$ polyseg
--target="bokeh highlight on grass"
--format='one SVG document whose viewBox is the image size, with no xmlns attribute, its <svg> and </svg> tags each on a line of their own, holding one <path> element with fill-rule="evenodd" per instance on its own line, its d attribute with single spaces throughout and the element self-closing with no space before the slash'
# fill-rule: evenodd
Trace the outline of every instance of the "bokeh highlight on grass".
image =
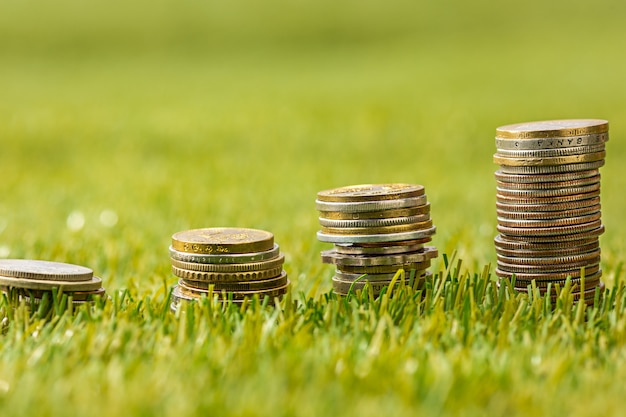
<svg viewBox="0 0 626 417">
<path fill-rule="evenodd" d="M 228 2 L 75 2 L 11 1 L 0 3 L 0 165 L 2 172 L 0 211 L 0 255 L 71 262 L 92 267 L 116 298 L 121 290 L 128 300 L 105 308 L 98 320 L 65 318 L 48 328 L 38 321 L 9 326 L 1 345 L 0 378 L 8 387 L 0 403 L 9 412 L 32 411 L 45 404 L 52 414 L 108 415 L 127 406 L 135 415 L 190 413 L 197 407 L 219 406 L 220 413 L 306 415 L 340 410 L 342 393 L 351 398 L 353 414 L 408 413 L 417 402 L 424 411 L 465 410 L 466 415 L 499 414 L 535 399 L 538 406 L 518 411 L 576 411 L 549 398 L 584 397 L 588 404 L 600 403 L 607 414 L 618 409 L 623 367 L 620 308 L 583 324 L 537 312 L 528 326 L 501 330 L 507 342 L 466 343 L 457 331 L 463 304 L 431 316 L 406 309 L 415 319 L 406 329 L 378 314 L 370 316 L 368 303 L 344 307 L 335 301 L 326 303 L 333 268 L 320 264 L 319 251 L 328 247 L 317 241 L 316 191 L 356 183 L 404 182 L 424 184 L 438 231 L 433 243 L 443 253 L 463 260 L 459 274 L 480 275 L 495 259 L 492 242 L 495 232 L 494 132 L 496 126 L 523 121 L 560 118 L 606 118 L 611 124 L 606 166 L 602 168 L 603 268 L 609 287 L 618 279 L 624 253 L 623 194 L 626 178 L 622 175 L 626 61 L 621 52 L 626 31 L 621 19 L 626 6 L 614 1 L 529 3 L 372 1 Z M 146 306 L 159 310 L 175 280 L 170 272 L 167 251 L 171 234 L 182 229 L 211 226 L 255 227 L 272 231 L 286 256 L 295 301 L 303 303 L 287 325 L 274 325 L 278 309 L 247 314 L 200 313 L 190 324 L 171 316 L 155 318 Z M 358 364 L 379 325 L 386 336 L 369 374 L 360 372 Z M 506 318 L 478 315 L 469 318 L 478 338 Z M 478 395 L 477 385 L 486 378 L 486 394 Z M 265 408 L 260 400 L 281 397 Z M 82 397 L 83 380 L 93 384 Z M 431 344 L 426 328 L 438 335 Z M 17 386 L 33 387 L 27 396 Z M 446 269 L 441 259 L 433 270 Z M 147 405 L 162 392 L 164 399 Z M 105 373 L 105 384 L 95 382 Z"/>
</svg>

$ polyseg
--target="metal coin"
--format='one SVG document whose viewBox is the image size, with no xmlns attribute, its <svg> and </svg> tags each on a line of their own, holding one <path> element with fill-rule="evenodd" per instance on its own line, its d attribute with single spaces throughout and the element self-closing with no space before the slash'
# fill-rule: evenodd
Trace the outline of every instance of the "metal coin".
<svg viewBox="0 0 626 417">
<path fill-rule="evenodd" d="M 261 230 L 242 228 L 204 228 L 184 231 L 175 233 L 172 237 L 172 248 L 178 251 L 187 253 L 206 254 L 237 254 L 262 252 L 271 250 L 274 246 L 274 237 L 272 233 Z"/>
<path fill-rule="evenodd" d="M 597 169 L 605 165 L 604 159 L 592 162 L 578 163 L 573 163 L 561 165 L 556 165 L 552 166 L 548 165 L 544 166 L 509 166 L 503 165 L 500 167 L 500 171 L 506 174 L 522 174 L 526 175 L 531 174 L 539 174 L 543 175 L 552 174 L 567 173 Z"/>
<path fill-rule="evenodd" d="M 401 209 L 383 210 L 367 212 L 348 213 L 342 212 L 324 211 L 320 212 L 320 218 L 331 220 L 353 220 L 376 219 L 383 219 L 399 217 L 404 217 L 422 215 L 422 214 L 427 215 L 430 211 L 430 203 L 427 203 L 421 206 Z"/>
<path fill-rule="evenodd" d="M 262 252 L 237 254 L 192 254 L 178 251 L 170 246 L 169 250 L 171 259 L 183 262 L 211 264 L 239 264 L 265 261 L 275 258 L 279 255 L 279 246 L 274 243 L 274 247 L 270 250 Z"/>
<path fill-rule="evenodd" d="M 236 272 L 226 272 L 222 273 L 214 272 L 204 272 L 182 269 L 172 265 L 172 273 L 176 276 L 188 280 L 198 281 L 219 282 L 235 282 L 242 281 L 263 280 L 273 278 L 279 276 L 282 272 L 282 266 L 275 267 L 275 268 L 258 271 Z"/>
<path fill-rule="evenodd" d="M 599 214 L 601 210 L 600 204 L 596 204 L 598 205 L 576 209 L 560 211 L 534 212 L 516 212 L 500 210 L 496 210 L 498 219 L 509 220 L 546 220 L 565 219 L 571 217 L 580 217 L 598 213 Z"/>
<path fill-rule="evenodd" d="M 573 201 L 559 202 L 542 201 L 535 203 L 529 203 L 519 204 L 504 202 L 496 202 L 496 207 L 501 210 L 512 212 L 559 212 L 577 209 L 599 205 L 600 203 L 600 197 L 597 195 L 591 197 Z"/>
<path fill-rule="evenodd" d="M 533 234 L 518 236 L 510 234 L 506 235 L 507 239 L 512 240 L 523 241 L 533 243 L 547 243 L 563 241 L 576 242 L 587 239 L 591 237 L 598 237 L 604 233 L 604 225 L 598 228 L 590 230 L 582 230 L 578 233 L 574 233 L 557 235 L 543 235 Z"/>
<path fill-rule="evenodd" d="M 579 155 L 600 152 L 604 151 L 605 149 L 604 143 L 595 145 L 572 147 L 549 149 L 527 150 L 509 150 L 497 149 L 497 156 L 508 158 L 548 158 L 568 156 Z"/>
<path fill-rule="evenodd" d="M 396 273 L 399 269 L 403 269 L 407 273 L 412 270 L 419 271 L 428 269 L 431 264 L 431 260 L 429 259 L 421 262 L 417 262 L 405 264 L 385 265 L 362 266 L 342 265 L 337 265 L 337 270 L 344 273 L 361 274 L 373 274 Z"/>
<path fill-rule="evenodd" d="M 435 247 L 430 246 L 415 252 L 394 255 L 372 256 L 361 256 L 347 255 L 339 253 L 334 249 L 321 252 L 322 260 L 325 263 L 334 264 L 339 267 L 350 266 L 369 266 L 392 265 L 400 265 L 414 263 L 436 258 L 439 254 Z"/>
<path fill-rule="evenodd" d="M 539 121 L 520 123 L 502 126 L 496 129 L 496 137 L 502 139 L 529 139 L 550 138 L 573 137 L 599 134 L 608 132 L 608 121 L 599 119 L 565 119 L 563 120 L 557 120 Z"/>
<path fill-rule="evenodd" d="M 421 207 L 427 204 L 426 194 L 421 196 L 401 199 L 357 202 L 327 202 L 316 200 L 316 207 L 319 212 L 331 212 L 354 213 L 370 212 L 386 210 L 397 209 Z"/>
<path fill-rule="evenodd" d="M 583 267 L 589 268 L 593 268 L 599 265 L 600 258 L 599 256 L 593 259 L 561 264 L 544 265 L 533 265 L 529 264 L 525 265 L 514 264 L 510 264 L 499 261 L 497 263 L 497 268 L 501 271 L 512 273 L 532 273 L 548 275 L 556 273 L 566 273 L 568 272 L 575 273 Z"/>
<path fill-rule="evenodd" d="M 509 238 L 520 236 L 530 236 L 534 237 L 547 236 L 554 236 L 573 235 L 596 230 L 602 226 L 601 220 L 597 220 L 591 222 L 567 226 L 549 227 L 508 227 L 498 224 L 497 229 L 500 233 L 504 234 Z"/>
<path fill-rule="evenodd" d="M 321 191 L 317 195 L 317 200 L 325 202 L 354 202 L 373 201 L 402 199 L 423 196 L 425 191 L 423 185 L 405 184 L 368 184 L 349 186 L 328 190 Z"/>
<path fill-rule="evenodd" d="M 343 272 L 338 270 L 335 274 L 335 278 L 340 280 L 352 282 L 356 280 L 361 280 L 366 278 L 371 281 L 391 281 L 395 277 L 396 273 L 372 273 L 368 274 L 358 273 L 351 273 Z M 425 270 L 417 271 L 413 274 L 415 278 L 423 277 L 431 273 Z M 407 280 L 410 276 L 410 272 L 405 272 L 405 277 Z"/>
<path fill-rule="evenodd" d="M 539 197 L 524 197 L 520 196 L 516 197 L 506 196 L 496 193 L 496 201 L 501 203 L 510 204 L 528 205 L 549 204 L 586 200 L 600 195 L 600 191 L 596 190 L 588 193 L 561 196 Z"/>
<path fill-rule="evenodd" d="M 608 132 L 595 134 L 564 137 L 557 137 L 546 139 L 542 138 L 538 139 L 526 139 L 520 140 L 502 139 L 496 138 L 495 143 L 498 150 L 527 150 L 550 149 L 594 145 L 605 143 L 609 140 L 609 136 Z"/>
<path fill-rule="evenodd" d="M 213 282 L 205 281 L 179 280 L 178 285 L 186 288 L 192 290 L 208 291 L 212 285 L 214 292 L 229 291 L 246 291 L 270 289 L 283 286 L 287 281 L 287 274 L 283 271 L 279 276 L 263 280 L 249 281 Z"/>
<path fill-rule="evenodd" d="M 605 151 L 598 152 L 578 155 L 576 155 L 557 157 L 533 157 L 517 158 L 503 157 L 496 154 L 493 156 L 494 163 L 503 166 L 550 166 L 557 165 L 574 164 L 598 161 L 604 159 L 606 155 Z"/>
<path fill-rule="evenodd" d="M 387 245 L 385 242 L 384 246 L 368 246 L 346 245 L 335 245 L 335 251 L 339 254 L 343 255 L 364 256 L 378 256 L 402 254 L 420 251 L 424 248 L 424 242 L 410 245 Z M 426 239 L 429 241 L 432 239 Z"/>
<path fill-rule="evenodd" d="M 275 258 L 258 262 L 234 264 L 211 264 L 199 263 L 185 262 L 172 259 L 171 261 L 173 266 L 182 269 L 193 271 L 217 273 L 237 273 L 261 271 L 283 267 L 284 260 L 284 256 L 281 255 Z"/>
<path fill-rule="evenodd" d="M 576 245 L 572 246 L 570 241 L 566 248 L 552 249 L 506 249 L 496 246 L 496 252 L 498 256 L 506 257 L 507 259 L 516 258 L 535 258 L 566 257 L 583 255 L 598 250 L 600 247 L 598 239 L 591 243 L 583 245 Z"/>
<path fill-rule="evenodd" d="M 430 227 L 432 228 L 422 230 L 399 233 L 378 234 L 364 235 L 345 235 L 329 234 L 321 232 L 317 232 L 317 236 L 319 241 L 341 244 L 349 243 L 353 244 L 379 242 L 392 242 L 428 238 L 435 234 L 436 230 L 436 226 Z"/>
<path fill-rule="evenodd" d="M 598 236 L 591 236 L 573 241 L 562 240 L 558 240 L 546 242 L 530 242 L 526 239 L 520 240 L 512 240 L 507 236 L 497 235 L 494 239 L 496 247 L 507 250 L 556 250 L 567 249 L 579 246 L 598 244 Z"/>
<path fill-rule="evenodd" d="M 324 227 L 335 228 L 377 228 L 391 226 L 413 224 L 429 221 L 430 217 L 429 213 L 422 215 L 418 215 L 414 216 L 378 219 L 348 220 L 331 220 L 320 217 L 319 220 L 320 225 Z"/>
<path fill-rule="evenodd" d="M 509 256 L 498 254 L 497 258 L 499 262 L 506 264 L 527 265 L 527 266 L 538 265 L 558 265 L 578 263 L 600 258 L 600 250 L 598 249 L 593 251 L 575 255 L 561 256 L 543 256 L 539 255 L 527 256 Z"/>
<path fill-rule="evenodd" d="M 432 220 L 425 221 L 408 224 L 388 226 L 372 227 L 321 227 L 321 232 L 326 234 L 341 235 L 359 235 L 382 234 L 390 234 L 426 230 L 432 227 Z"/>
<path fill-rule="evenodd" d="M 82 266 L 64 263 L 37 260 L 17 259 L 2 259 L 0 262 L 0 275 L 8 277 L 40 280 L 63 281 L 89 281 L 93 276 L 93 271 L 89 268 Z"/>
<path fill-rule="evenodd" d="M 512 190 L 516 189 L 521 190 L 544 190 L 562 188 L 570 188 L 587 186 L 597 184 L 599 184 L 601 178 L 599 174 L 588 177 L 583 177 L 566 181 L 560 181 L 542 182 L 524 183 L 520 182 L 516 183 L 496 181 L 496 186 L 503 189 Z"/>
<path fill-rule="evenodd" d="M 104 288 L 100 288 L 92 291 L 63 291 L 62 293 L 69 297 L 71 297 L 74 302 L 81 301 L 92 301 L 96 297 L 102 297 L 106 296 L 106 292 Z M 19 288 L 15 288 L 1 287 L 0 289 L 6 293 L 10 293 L 12 291 L 20 297 L 26 297 L 41 300 L 47 293 L 51 298 L 52 294 L 52 291 L 44 290 L 38 290 Z"/>
<path fill-rule="evenodd" d="M 271 297 L 279 297 L 285 294 L 290 284 L 288 280 L 286 284 L 282 286 L 270 289 L 250 291 L 223 291 L 231 295 L 232 299 L 237 300 L 242 300 L 245 298 L 250 298 L 257 295 L 262 299 L 266 296 Z M 190 289 L 179 285 L 175 287 L 173 294 L 180 298 L 184 298 L 188 300 L 198 299 L 211 293 L 212 292 L 195 289 Z M 221 292 L 213 291 L 212 295 L 221 295 Z"/>
<path fill-rule="evenodd" d="M 95 276 L 88 280 L 80 281 L 59 281 L 48 279 L 44 280 L 25 278 L 17 278 L 4 276 L 0 276 L 0 286 L 3 286 L 13 288 L 20 288 L 36 290 L 52 290 L 54 287 L 60 289 L 66 292 L 71 291 L 95 291 L 102 287 L 102 283 L 101 279 Z"/>
<path fill-rule="evenodd" d="M 511 279 L 514 274 L 517 279 L 529 281 L 534 280 L 540 281 L 555 280 L 564 280 L 569 277 L 574 278 L 580 277 L 582 273 L 580 269 L 579 270 L 553 273 L 525 273 L 504 271 L 498 268 L 496 268 L 495 272 L 498 277 Z M 596 266 L 585 268 L 585 277 L 596 273 L 600 270 L 598 264 Z"/>
<path fill-rule="evenodd" d="M 598 212 L 590 215 L 576 217 L 572 216 L 559 219 L 535 220 L 520 220 L 516 219 L 512 220 L 499 217 L 497 218 L 498 224 L 504 227 L 525 228 L 553 228 L 578 225 L 595 221 L 600 220 L 602 214 Z"/>
<path fill-rule="evenodd" d="M 600 190 L 600 182 L 595 183 L 590 185 L 578 187 L 567 187 L 552 189 L 512 189 L 500 187 L 496 188 L 498 197 L 504 198 L 503 197 L 526 198 L 551 198 L 576 195 L 577 196 L 595 192 Z"/>
<path fill-rule="evenodd" d="M 541 183 L 560 182 L 569 181 L 598 176 L 599 172 L 598 168 L 585 171 L 571 172 L 556 174 L 511 174 L 505 173 L 500 170 L 495 172 L 495 178 L 499 181 L 505 183 L 519 183 L 526 184 Z"/>
<path fill-rule="evenodd" d="M 539 281 L 535 280 L 521 280 L 515 279 L 515 289 L 520 288 L 525 289 L 529 286 L 535 285 L 535 286 L 544 288 L 550 285 L 554 288 L 558 284 L 561 288 L 568 283 L 568 279 L 562 280 Z M 586 289 L 594 288 L 600 283 L 600 279 L 602 275 L 602 271 L 599 271 L 591 276 L 585 277 L 584 281 Z M 577 289 L 579 289 L 584 279 L 580 278 L 570 278 L 569 283 Z"/>
</svg>

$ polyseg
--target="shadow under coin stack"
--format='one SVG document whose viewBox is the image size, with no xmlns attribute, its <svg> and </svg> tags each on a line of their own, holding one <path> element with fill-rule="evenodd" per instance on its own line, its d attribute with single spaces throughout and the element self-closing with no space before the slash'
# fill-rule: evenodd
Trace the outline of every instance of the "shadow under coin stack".
<svg viewBox="0 0 626 417">
<path fill-rule="evenodd" d="M 424 246 L 436 232 L 430 217 L 430 205 L 426 199 L 424 187 L 420 185 L 404 184 L 381 184 L 379 185 L 357 185 L 322 191 L 317 194 L 316 206 L 318 210 L 321 229 L 317 234 L 319 241 L 335 243 L 334 249 L 321 252 L 322 262 L 336 265 L 336 272 L 333 278 L 333 286 L 336 293 L 342 295 L 363 288 L 367 282 L 376 296 L 380 294 L 381 290 L 389 285 L 397 271 L 401 268 L 405 270 L 405 283 L 408 284 L 412 271 L 414 271 L 414 287 L 418 288 L 431 273 L 427 271 L 433 259 L 439 254 L 434 246 Z"/>
<path fill-rule="evenodd" d="M 173 235 L 170 253 L 173 274 L 180 278 L 178 284 L 173 290 L 171 308 L 175 311 L 182 301 L 192 301 L 211 294 L 229 293 L 229 296 L 222 300 L 227 301 L 231 296 L 234 303 L 240 303 L 245 299 L 258 295 L 262 300 L 265 296 L 277 297 L 286 293 L 289 283 L 286 273 L 283 269 L 284 257 L 275 243 L 273 234 L 266 231 L 242 228 L 204 228 L 179 232 Z"/>
<path fill-rule="evenodd" d="M 496 152 L 493 161 L 501 166 L 495 174 L 497 185 L 497 228 L 500 233 L 495 239 L 497 258 L 496 274 L 501 278 L 511 279 L 515 274 L 515 289 L 526 292 L 533 281 L 543 295 L 551 283 L 551 297 L 556 298 L 555 285 L 563 286 L 570 276 L 575 300 L 583 299 L 592 304 L 596 288 L 603 285 L 601 280 L 599 236 L 605 231 L 601 221 L 599 168 L 604 165 L 605 143 L 608 139 L 608 121 L 591 119 L 532 122 L 499 127 L 496 132 Z M 580 279 L 583 273 L 585 278 L 583 290 Z"/>
<path fill-rule="evenodd" d="M 54 288 L 71 298 L 74 306 L 92 302 L 95 297 L 105 297 L 105 292 L 101 279 L 93 275 L 93 271 L 89 268 L 82 266 L 64 263 L 37 260 L 15 259 L 2 259 L 0 263 L 0 288 L 8 296 L 11 301 L 24 301 L 38 305 L 46 295 L 51 303 Z"/>
</svg>

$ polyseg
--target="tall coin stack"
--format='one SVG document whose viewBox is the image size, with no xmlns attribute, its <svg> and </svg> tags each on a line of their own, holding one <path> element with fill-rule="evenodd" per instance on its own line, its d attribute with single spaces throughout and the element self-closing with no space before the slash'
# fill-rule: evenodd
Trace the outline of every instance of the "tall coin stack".
<svg viewBox="0 0 626 417">
<path fill-rule="evenodd" d="M 574 300 L 582 299 L 589 303 L 593 302 L 596 287 L 601 286 L 600 250 L 599 236 L 605 231 L 601 221 L 599 168 L 604 165 L 605 143 L 608 139 L 608 121 L 583 119 L 530 122 L 499 127 L 496 131 L 496 153 L 493 161 L 501 166 L 495 174 L 497 185 L 497 228 L 500 234 L 495 237 L 497 260 L 496 274 L 501 278 L 512 279 L 515 275 L 515 289 L 526 292 L 533 281 L 543 295 L 550 283 L 553 290 L 550 297 L 556 297 L 555 284 L 563 286 L 569 277 L 573 286 Z M 581 279 L 583 273 L 585 278 L 583 289 Z"/>
<path fill-rule="evenodd" d="M 319 241 L 335 243 L 334 249 L 322 251 L 322 262 L 336 265 L 336 271 L 332 280 L 334 289 L 337 294 L 346 295 L 352 290 L 363 289 L 367 282 L 375 295 L 379 295 L 382 289 L 388 286 L 399 269 L 405 269 L 405 283 L 409 283 L 410 276 L 413 272 L 414 286 L 418 286 L 431 274 L 427 270 L 438 253 L 434 246 L 424 246 L 436 232 L 430 217 L 430 205 L 427 201 L 424 187 L 420 185 L 404 184 L 385 184 L 371 185 L 367 184 L 343 187 L 319 192 L 316 201 L 321 229 L 317 234 Z"/>
<path fill-rule="evenodd" d="M 10 301 L 23 301 L 38 305 L 46 295 L 51 302 L 54 289 L 72 298 L 73 305 L 78 305 L 92 302 L 97 297 L 105 297 L 105 292 L 101 279 L 94 276 L 93 271 L 89 268 L 82 266 L 64 263 L 38 260 L 16 259 L 2 259 L 0 263 L 0 289 L 9 296 Z"/>
<path fill-rule="evenodd" d="M 179 232 L 172 235 L 172 244 L 169 248 L 173 274 L 179 278 L 178 285 L 173 289 L 171 309 L 175 311 L 182 301 L 192 301 L 211 294 L 228 293 L 228 297 L 236 303 L 240 303 L 247 297 L 258 295 L 262 300 L 265 296 L 277 297 L 286 293 L 289 283 L 286 273 L 283 269 L 284 257 L 281 253 L 272 233 L 261 230 L 241 228 L 204 228 Z"/>
</svg>

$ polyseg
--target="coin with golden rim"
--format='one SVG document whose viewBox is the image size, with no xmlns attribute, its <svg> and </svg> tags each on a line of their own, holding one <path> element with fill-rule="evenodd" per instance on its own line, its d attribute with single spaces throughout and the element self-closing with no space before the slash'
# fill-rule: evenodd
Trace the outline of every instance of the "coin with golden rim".
<svg viewBox="0 0 626 417">
<path fill-rule="evenodd" d="M 268 251 L 272 249 L 274 245 L 274 237 L 272 233 L 262 230 L 243 228 L 203 228 L 177 232 L 172 237 L 172 248 L 178 251 L 189 253 L 212 254 L 247 253 Z"/>
<path fill-rule="evenodd" d="M 349 186 L 328 190 L 320 191 L 317 195 L 318 200 L 325 202 L 349 202 L 372 201 L 402 199 L 424 195 L 424 187 L 420 185 L 396 183 L 390 184 L 368 184 Z"/>
<path fill-rule="evenodd" d="M 496 129 L 496 138 L 501 139 L 529 139 L 566 137 L 598 134 L 608 132 L 608 121 L 599 119 L 566 119 L 562 120 L 558 120 L 538 121 L 514 124 L 502 126 Z"/>
</svg>

